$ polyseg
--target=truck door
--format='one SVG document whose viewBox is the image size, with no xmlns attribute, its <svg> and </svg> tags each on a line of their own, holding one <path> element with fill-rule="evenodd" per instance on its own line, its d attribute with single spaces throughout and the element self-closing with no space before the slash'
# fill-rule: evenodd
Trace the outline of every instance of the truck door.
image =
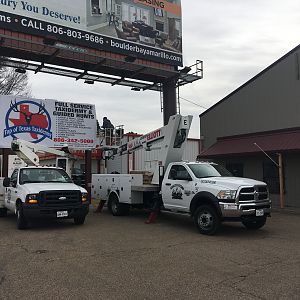
<svg viewBox="0 0 300 300">
<path fill-rule="evenodd" d="M 195 185 L 189 172 L 185 166 L 174 164 L 170 169 L 169 174 L 167 174 L 162 186 L 162 196 L 165 208 L 177 211 L 189 211 L 190 202 L 194 194 L 193 193 Z"/>
<path fill-rule="evenodd" d="M 19 173 L 17 169 L 15 169 L 12 174 L 10 180 L 10 186 L 5 189 L 5 205 L 9 210 L 14 211 L 17 198 L 17 191 L 18 173 Z"/>
</svg>

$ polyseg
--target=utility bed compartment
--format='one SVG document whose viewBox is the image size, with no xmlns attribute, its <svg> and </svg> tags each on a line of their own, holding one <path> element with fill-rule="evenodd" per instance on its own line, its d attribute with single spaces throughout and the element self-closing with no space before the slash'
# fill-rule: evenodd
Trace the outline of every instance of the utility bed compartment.
<svg viewBox="0 0 300 300">
<path fill-rule="evenodd" d="M 119 196 L 120 203 L 137 204 L 143 204 L 143 192 L 159 192 L 159 185 L 143 184 L 143 174 L 92 174 L 92 197 L 99 200 L 103 200 L 107 201 L 111 192 L 116 192 Z"/>
</svg>

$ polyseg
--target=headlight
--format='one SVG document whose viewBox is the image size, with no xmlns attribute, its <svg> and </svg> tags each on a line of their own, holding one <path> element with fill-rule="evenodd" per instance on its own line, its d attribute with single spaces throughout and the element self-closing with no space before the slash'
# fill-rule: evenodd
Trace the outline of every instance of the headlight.
<svg viewBox="0 0 300 300">
<path fill-rule="evenodd" d="M 86 193 L 82 193 L 82 202 L 84 202 L 88 201 L 88 196 L 87 198 L 88 194 Z"/>
<path fill-rule="evenodd" d="M 37 204 L 38 202 L 38 198 L 39 194 L 28 194 L 26 198 L 26 203 L 33 204 Z"/>
<path fill-rule="evenodd" d="M 237 190 L 222 190 L 224 191 L 220 191 L 217 195 L 217 198 L 220 199 L 224 200 L 235 199 Z"/>
</svg>

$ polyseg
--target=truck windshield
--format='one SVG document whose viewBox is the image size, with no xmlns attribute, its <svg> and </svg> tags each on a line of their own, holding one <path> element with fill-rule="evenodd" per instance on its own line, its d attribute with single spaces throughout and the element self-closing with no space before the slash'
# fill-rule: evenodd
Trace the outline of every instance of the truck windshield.
<svg viewBox="0 0 300 300">
<path fill-rule="evenodd" d="M 221 166 L 216 164 L 188 164 L 188 166 L 197 178 L 217 177 L 231 177 L 233 176 L 228 170 Z"/>
<path fill-rule="evenodd" d="M 61 169 L 41 168 L 28 168 L 24 169 L 20 169 L 20 184 L 33 183 L 52 183 L 50 182 L 57 183 L 71 183 L 72 181 L 68 175 L 65 171 Z"/>
</svg>

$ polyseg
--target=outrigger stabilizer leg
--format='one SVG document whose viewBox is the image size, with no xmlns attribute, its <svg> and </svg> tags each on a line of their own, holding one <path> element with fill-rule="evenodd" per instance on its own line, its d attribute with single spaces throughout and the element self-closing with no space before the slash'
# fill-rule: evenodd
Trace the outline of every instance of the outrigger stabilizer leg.
<svg viewBox="0 0 300 300">
<path fill-rule="evenodd" d="M 145 224 L 150 224 L 155 223 L 156 220 L 158 215 L 158 212 L 153 212 L 155 211 L 151 212 L 148 218 L 145 222 Z"/>
<path fill-rule="evenodd" d="M 106 201 L 102 200 L 101 199 L 95 211 L 95 213 L 101 213 Z"/>
<path fill-rule="evenodd" d="M 157 195 L 154 200 L 154 204 L 152 209 L 148 218 L 145 222 L 145 224 L 150 224 L 155 223 L 156 220 L 160 211 L 162 204 L 162 199 L 161 195 Z"/>
</svg>

